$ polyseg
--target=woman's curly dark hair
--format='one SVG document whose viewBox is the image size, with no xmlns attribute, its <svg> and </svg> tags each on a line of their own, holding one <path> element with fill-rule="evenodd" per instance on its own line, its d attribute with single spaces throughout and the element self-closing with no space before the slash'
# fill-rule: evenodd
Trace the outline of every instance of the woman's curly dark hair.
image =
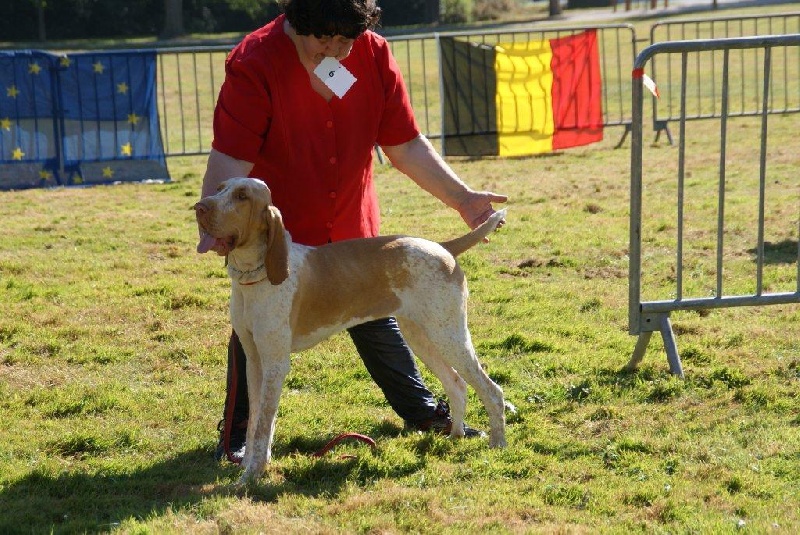
<svg viewBox="0 0 800 535">
<path fill-rule="evenodd" d="M 380 23 L 381 9 L 377 6 L 375 0 L 281 0 L 281 5 L 289 22 L 298 35 L 313 35 L 317 37 L 340 35 L 346 38 L 354 39 L 368 30 L 374 30 Z"/>
</svg>

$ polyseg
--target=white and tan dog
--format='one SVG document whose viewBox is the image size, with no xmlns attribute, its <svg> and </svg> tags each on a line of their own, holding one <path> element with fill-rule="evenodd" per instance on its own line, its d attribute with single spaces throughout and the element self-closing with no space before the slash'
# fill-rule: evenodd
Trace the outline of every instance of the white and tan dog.
<svg viewBox="0 0 800 535">
<path fill-rule="evenodd" d="M 342 241 L 313 248 L 293 243 L 284 228 L 279 210 L 272 205 L 270 191 L 262 181 L 248 178 L 234 178 L 223 183 L 216 194 L 203 199 L 194 206 L 202 235 L 198 250 L 202 254 L 221 242 L 228 253 L 228 271 L 232 281 L 230 308 L 231 322 L 245 349 L 250 407 L 242 481 L 259 477 L 270 460 L 279 396 L 290 365 L 290 353 L 309 348 L 342 330 L 374 319 L 395 316 L 411 349 L 440 380 L 451 405 L 452 437 L 462 436 L 466 402 L 466 382 L 475 389 L 487 411 L 490 425 L 490 447 L 506 446 L 503 392 L 481 368 L 472 345 L 466 317 L 467 287 L 465 277 L 454 257 L 483 240 L 501 221 L 506 211 L 497 212 L 481 226 L 460 238 L 440 244 L 414 237 L 390 236 Z"/>
</svg>

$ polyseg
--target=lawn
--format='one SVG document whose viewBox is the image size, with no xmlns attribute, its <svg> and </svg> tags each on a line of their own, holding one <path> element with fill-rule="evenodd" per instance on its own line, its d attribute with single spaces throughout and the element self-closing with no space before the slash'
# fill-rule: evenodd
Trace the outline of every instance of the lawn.
<svg viewBox="0 0 800 535">
<path fill-rule="evenodd" d="M 671 376 L 661 342 L 654 337 L 638 371 L 623 370 L 637 340 L 628 334 L 628 267 L 630 142 L 614 150 L 623 130 L 614 126 L 600 143 L 540 157 L 450 161 L 469 185 L 509 195 L 507 224 L 489 241 L 459 257 L 470 284 L 469 324 L 481 361 L 517 410 L 508 412 L 508 449 L 490 450 L 485 440 L 460 440 L 405 432 L 358 358 L 348 337 L 340 335 L 294 357 L 279 411 L 273 460 L 260 483 L 238 488 L 239 467 L 213 461 L 224 394 L 229 282 L 221 258 L 195 253 L 197 231 L 193 215 L 205 162 L 203 157 L 170 158 L 171 183 L 19 191 L 0 194 L 5 233 L 0 252 L 0 516 L 0 533 L 598 533 L 800 533 L 800 307 L 793 305 L 675 313 L 672 318 L 686 379 Z M 766 234 L 768 243 L 767 290 L 796 289 L 798 233 L 797 114 L 769 117 Z M 711 119 L 691 122 L 687 132 L 686 290 L 705 296 L 713 288 L 719 122 Z M 644 292 L 647 298 L 668 299 L 674 290 L 677 149 L 645 128 Z M 739 118 L 730 120 L 725 287 L 752 292 L 756 237 L 753 197 L 757 190 L 758 120 Z M 466 231 L 458 216 L 387 165 L 376 166 L 384 233 L 405 233 L 443 241 Z M 349 443 L 318 459 L 311 454 L 342 432 L 358 432 L 376 439 L 377 449 Z M 470 389 L 468 423 L 486 429 L 486 413 Z M 439 396 L 442 386 L 423 368 L 427 384 Z"/>
</svg>

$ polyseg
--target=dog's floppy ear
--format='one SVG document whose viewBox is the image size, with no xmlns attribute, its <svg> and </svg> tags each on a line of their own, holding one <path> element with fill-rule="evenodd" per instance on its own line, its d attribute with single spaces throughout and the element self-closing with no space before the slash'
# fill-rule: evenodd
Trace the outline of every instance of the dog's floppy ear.
<svg viewBox="0 0 800 535">
<path fill-rule="evenodd" d="M 287 279 L 289 274 L 288 261 L 289 250 L 281 214 L 279 210 L 275 207 L 270 205 L 265 211 L 265 215 L 267 228 L 267 245 L 265 257 L 265 267 L 267 272 L 267 276 L 272 285 L 278 285 Z"/>
</svg>

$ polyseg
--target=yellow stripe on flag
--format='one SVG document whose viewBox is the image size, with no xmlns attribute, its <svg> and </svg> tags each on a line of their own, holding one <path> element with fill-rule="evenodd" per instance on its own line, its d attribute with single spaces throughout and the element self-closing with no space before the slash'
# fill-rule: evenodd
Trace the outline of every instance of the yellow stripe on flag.
<svg viewBox="0 0 800 535">
<path fill-rule="evenodd" d="M 497 84 L 496 98 L 499 148 L 499 156 L 516 156 L 551 152 L 553 148 L 553 137 L 554 129 L 552 89 L 553 85 L 553 74 L 551 66 L 552 52 L 549 40 L 514 43 L 499 43 L 495 50 L 495 69 Z"/>
</svg>

